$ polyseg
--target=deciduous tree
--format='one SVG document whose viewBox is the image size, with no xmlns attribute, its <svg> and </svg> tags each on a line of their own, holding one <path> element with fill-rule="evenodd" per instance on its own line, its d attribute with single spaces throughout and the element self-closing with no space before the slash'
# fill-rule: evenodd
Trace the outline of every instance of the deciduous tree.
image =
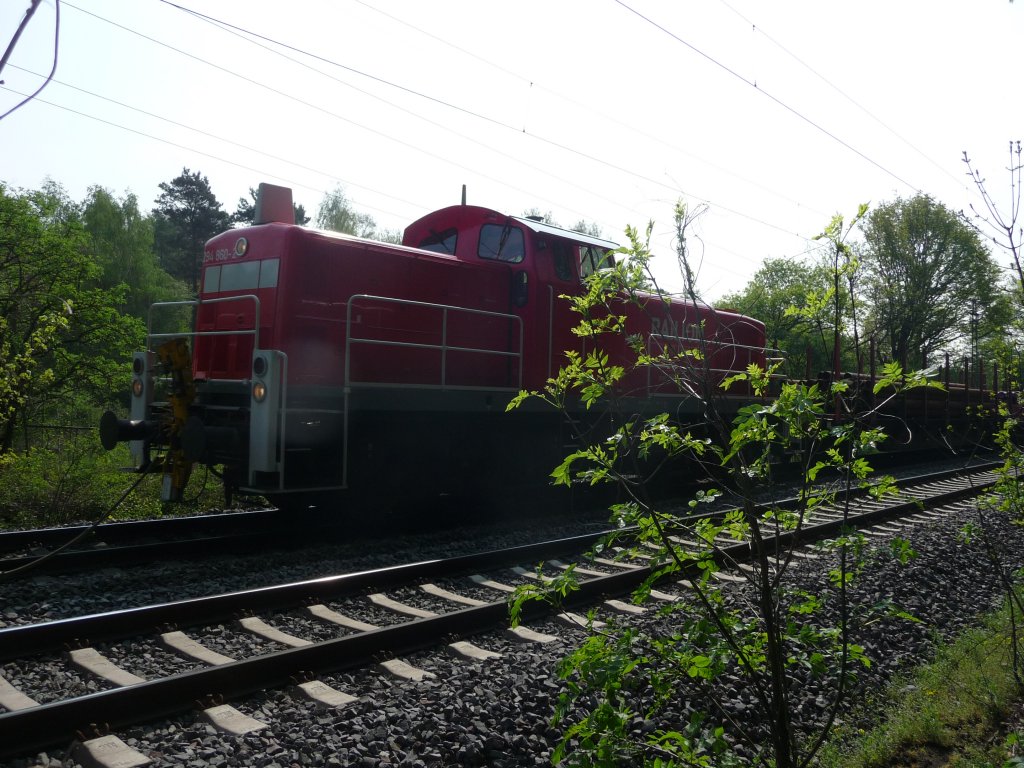
<svg viewBox="0 0 1024 768">
<path fill-rule="evenodd" d="M 364 237 L 373 237 L 376 230 L 376 224 L 372 216 L 357 211 L 346 195 L 342 187 L 338 186 L 332 192 L 326 193 L 320 205 L 315 222 L 319 228 Z"/>
<path fill-rule="evenodd" d="M 741 291 L 724 296 L 716 305 L 734 309 L 765 322 L 767 344 L 784 354 L 789 374 L 798 378 L 803 376 L 808 363 L 806 356 L 809 349 L 811 373 L 829 369 L 831 365 L 830 339 L 823 338 L 823 329 L 802 314 L 792 312 L 791 308 L 807 306 L 814 296 L 823 296 L 828 290 L 828 275 L 823 266 L 790 259 L 767 259 Z"/>
<path fill-rule="evenodd" d="M 889 610 L 855 602 L 851 587 L 866 564 L 864 536 L 847 530 L 829 545 L 837 556 L 826 587 L 810 592 L 796 570 L 794 553 L 772 537 L 783 532 L 800 532 L 822 504 L 842 513 L 844 527 L 849 525 L 851 489 L 868 486 L 870 467 L 865 458 L 886 435 L 871 424 L 877 413 L 856 413 L 857 396 L 844 383 L 772 382 L 772 372 L 753 364 L 726 379 L 711 365 L 709 352 L 723 346 L 723 337 L 699 338 L 695 347 L 652 350 L 628 326 L 627 304 L 653 316 L 667 307 L 649 297 L 650 224 L 644 237 L 631 227 L 613 265 L 587 276 L 585 292 L 569 299 L 581 322 L 573 331 L 586 340 L 585 352 L 567 351 L 564 363 L 541 391 L 519 393 L 509 409 L 534 396 L 560 410 L 577 431 L 578 445 L 551 474 L 557 484 L 616 482 L 622 500 L 611 508 L 614 531 L 595 549 L 604 556 L 643 557 L 652 572 L 633 597 L 645 603 L 661 578 L 684 576 L 687 596 L 660 609 L 663 622 L 653 631 L 612 621 L 594 631 L 558 668 L 566 689 L 556 706 L 555 725 L 566 725 L 552 762 L 569 765 L 748 766 L 809 767 L 845 705 L 858 665 L 869 663 L 857 637 Z M 663 508 L 654 493 L 654 478 L 668 471 L 668 462 L 688 456 L 687 472 L 712 465 L 714 477 L 689 502 L 691 517 Z M 630 376 L 651 368 L 671 378 L 677 390 L 676 414 L 643 412 L 631 394 Z M 767 498 L 780 455 L 804 469 L 796 506 L 766 510 L 756 501 L 755 490 Z M 572 567 L 546 581 L 519 586 L 509 605 L 514 623 L 528 601 L 539 597 L 558 603 L 579 584 Z M 712 574 L 733 557 L 721 547 L 724 540 L 742 541 L 748 590 L 726 596 Z M 822 326 L 841 329 L 843 312 L 836 287 L 844 280 L 845 259 L 833 259 L 830 298 L 810 302 L 806 309 L 828 314 Z M 676 207 L 676 244 L 691 299 L 697 299 L 687 259 L 686 236 L 692 217 L 682 203 Z M 881 375 L 876 394 L 925 384 L 921 375 L 906 376 L 892 364 Z M 824 693 L 816 718 L 797 717 L 810 680 Z M 843 257 L 848 228 L 838 216 L 823 234 Z M 736 506 L 709 517 L 699 510 L 723 493 Z M 721 392 L 740 384 L 756 399 L 738 406 Z M 607 349 L 622 335 L 635 356 L 612 357 Z M 870 493 L 882 496 L 893 491 L 890 478 L 882 478 Z M 680 416 L 682 403 L 697 407 L 698 422 Z M 901 562 L 912 554 L 904 541 L 892 551 Z M 828 418 L 837 399 L 843 403 L 841 420 Z M 741 710 L 731 700 L 739 689 L 746 699 Z"/>
<path fill-rule="evenodd" d="M 595 222 L 589 222 L 585 219 L 580 219 L 568 229 L 572 231 L 577 232 L 598 238 L 603 237 L 601 227 Z M 561 225 L 555 220 L 551 211 L 544 211 L 534 206 L 524 211 L 523 217 L 533 218 L 551 226 L 560 227 Z"/>
<path fill-rule="evenodd" d="M 984 315 L 994 307 L 1002 290 L 999 271 L 977 234 L 952 212 L 929 196 L 920 194 L 908 200 L 901 199 L 878 206 L 867 216 L 863 224 L 864 244 L 862 256 L 867 275 L 866 286 L 871 307 L 869 321 L 884 355 L 906 367 L 920 367 L 939 350 L 953 343 L 969 338 L 972 308 Z"/>
<path fill-rule="evenodd" d="M 599 238 L 603 237 L 601 227 L 595 222 L 588 222 L 584 219 L 581 219 L 569 228 L 573 231 Z"/>
<path fill-rule="evenodd" d="M 128 371 L 123 361 L 142 340 L 142 323 L 117 311 L 124 302 L 124 287 L 106 289 L 101 286 L 102 270 L 90 254 L 88 236 L 82 223 L 80 206 L 72 202 L 58 185 L 50 184 L 40 191 L 16 193 L 0 186 L 0 451 L 11 449 L 20 416 L 60 410 L 67 415 L 80 402 L 106 403 L 112 391 L 127 389 Z"/>
<path fill-rule="evenodd" d="M 122 284 L 127 288 L 123 310 L 144 320 L 152 302 L 184 298 L 187 293 L 185 285 L 173 278 L 158 265 L 154 250 L 153 219 L 140 213 L 137 197 L 130 193 L 120 200 L 116 199 L 110 191 L 98 186 L 90 188 L 83 207 L 83 223 L 90 240 L 90 250 L 102 271 L 100 282 L 102 287 L 110 289 Z"/>
<path fill-rule="evenodd" d="M 1024 231 L 1020 219 L 1022 187 L 1022 173 L 1024 166 L 1021 140 L 1009 142 L 1009 164 L 1006 169 L 1009 176 L 1009 198 L 1001 205 L 994 199 L 981 172 L 974 167 L 965 150 L 963 154 L 963 161 L 982 198 L 983 204 L 980 210 L 971 204 L 971 215 L 961 210 L 961 218 L 981 235 L 992 240 L 993 244 L 1012 257 L 1011 267 L 1015 273 L 1019 299 L 1024 301 L 1024 263 L 1021 258 L 1024 245 Z"/>
</svg>

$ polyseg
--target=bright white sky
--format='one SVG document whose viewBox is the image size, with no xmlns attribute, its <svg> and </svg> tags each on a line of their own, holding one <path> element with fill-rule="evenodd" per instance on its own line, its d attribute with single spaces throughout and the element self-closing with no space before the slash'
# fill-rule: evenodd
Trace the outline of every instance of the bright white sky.
<svg viewBox="0 0 1024 768">
<path fill-rule="evenodd" d="M 1007 191 L 1008 140 L 1024 138 L 1024 110 L 1020 82 L 1024 3 L 1005 0 L 701 0 L 519 0 L 513 3 L 455 0 L 179 0 L 74 0 L 60 3 L 59 61 L 54 80 L 36 99 L 0 121 L 0 180 L 15 188 L 37 189 L 48 176 L 81 201 L 92 184 L 137 195 L 143 212 L 184 167 L 203 173 L 228 212 L 262 180 L 288 186 L 312 216 L 325 192 L 342 183 L 358 209 L 373 216 L 381 227 L 399 229 L 428 211 L 457 202 L 466 183 L 470 202 L 518 215 L 535 206 L 566 227 L 582 218 L 599 224 L 605 237 L 622 242 L 623 227 L 654 220 L 657 273 L 667 288 L 679 288 L 671 240 L 673 201 L 710 204 L 696 231 L 705 246 L 697 285 L 709 300 L 743 287 L 766 257 L 801 257 L 835 212 L 850 216 L 860 202 L 883 202 L 925 191 L 957 211 L 978 199 L 960 157 L 965 149 L 998 194 Z M 52 65 L 56 0 L 43 0 L 0 76 L 0 115 L 37 88 Z M 0 53 L 9 42 L 31 2 L 0 2 Z M 183 8 L 238 27 L 230 31 Z"/>
</svg>

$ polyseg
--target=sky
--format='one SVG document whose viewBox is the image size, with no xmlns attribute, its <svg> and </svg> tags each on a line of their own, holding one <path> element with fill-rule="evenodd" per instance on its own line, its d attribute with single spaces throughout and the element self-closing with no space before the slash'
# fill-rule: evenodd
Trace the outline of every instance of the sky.
<svg viewBox="0 0 1024 768">
<path fill-rule="evenodd" d="M 837 213 L 850 218 L 861 203 L 879 204 L 925 192 L 957 212 L 981 201 L 961 159 L 965 149 L 1000 203 L 1009 206 L 1009 141 L 1024 138 L 1024 109 L 1019 80 L 1024 39 L 1024 3 L 1005 0 L 674 0 L 524 0 L 501 4 L 479 0 L 216 0 L 72 0 L 58 2 L 42 0 L 0 72 L 0 116 L 43 84 L 58 52 L 54 78 L 35 98 L 0 119 L 0 181 L 13 189 L 37 189 L 49 178 L 79 201 L 96 184 L 120 197 L 131 192 L 149 212 L 163 183 L 188 170 L 202 173 L 228 212 L 261 181 L 288 186 L 310 215 L 339 184 L 357 209 L 372 216 L 380 227 L 398 231 L 427 212 L 459 202 L 465 184 L 469 202 L 515 215 L 537 208 L 565 227 L 582 220 L 599 225 L 604 238 L 625 243 L 624 228 L 652 222 L 655 276 L 670 291 L 681 288 L 674 252 L 673 208 L 677 200 L 702 213 L 687 244 L 697 260 L 697 287 L 708 301 L 742 289 L 766 258 L 816 258 L 822 245 L 813 239 Z M 0 46 L 6 49 L 31 4 L 29 0 L 0 2 Z"/>
</svg>

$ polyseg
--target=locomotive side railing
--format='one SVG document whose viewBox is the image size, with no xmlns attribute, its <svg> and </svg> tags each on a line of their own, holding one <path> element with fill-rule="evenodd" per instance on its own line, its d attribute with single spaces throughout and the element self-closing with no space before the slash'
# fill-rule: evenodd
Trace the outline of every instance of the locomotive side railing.
<svg viewBox="0 0 1024 768">
<path fill-rule="evenodd" d="M 748 353 L 752 358 L 756 355 L 765 355 L 766 365 L 785 362 L 780 351 L 763 347 L 713 339 L 694 338 L 655 333 L 650 333 L 647 344 L 647 353 L 651 358 L 675 345 L 680 350 L 697 350 L 707 357 L 717 355 L 726 350 L 732 350 L 736 353 Z M 659 366 L 649 365 L 647 369 L 647 377 L 646 386 L 648 395 L 656 393 L 661 396 L 672 396 L 672 393 L 660 392 L 659 387 L 663 385 L 664 381 L 660 384 L 654 381 L 655 374 L 660 372 L 662 378 L 667 380 L 668 376 Z M 724 378 L 747 369 L 745 365 L 739 368 L 735 366 L 723 368 L 703 366 L 703 360 L 695 360 L 693 364 L 695 368 L 699 366 L 701 373 L 709 375 L 719 375 Z M 781 380 L 786 377 L 781 374 L 775 374 L 771 378 Z M 688 397 L 688 393 L 680 392 L 679 397 Z M 655 343 L 661 348 L 655 350 Z"/>
<path fill-rule="evenodd" d="M 150 306 L 147 318 L 147 337 L 146 348 L 151 350 L 153 341 L 159 339 L 208 337 L 237 335 L 242 336 L 250 335 L 254 337 L 254 348 L 259 348 L 260 308 L 260 302 L 259 297 L 253 294 L 238 295 L 194 300 L 185 300 L 169 302 L 156 302 Z M 159 309 L 163 311 L 170 308 L 192 307 L 197 309 L 201 306 L 215 304 L 251 300 L 254 304 L 253 328 L 247 329 L 217 330 L 197 331 L 176 331 L 153 333 L 154 310 Z"/>
<path fill-rule="evenodd" d="M 181 338 L 191 339 L 201 337 L 234 335 L 254 337 L 254 348 L 259 348 L 260 302 L 258 296 L 251 294 L 245 294 L 211 299 L 185 300 L 168 302 L 156 302 L 150 306 L 147 316 L 147 335 L 145 349 L 151 353 L 154 348 L 154 341 Z M 219 331 L 177 331 L 153 332 L 154 310 L 164 311 L 171 308 L 197 307 L 204 305 L 249 300 L 254 302 L 253 328 Z M 159 384 L 164 387 L 170 380 L 169 376 L 151 376 L 151 384 Z M 167 402 L 163 400 L 154 400 L 150 406 L 166 406 Z M 245 381 L 243 379 L 228 381 Z"/>
<path fill-rule="evenodd" d="M 351 375 L 351 357 L 353 345 L 367 345 L 397 348 L 435 350 L 440 354 L 440 381 L 436 384 L 418 385 L 424 387 L 437 387 L 443 389 L 488 389 L 516 391 L 522 388 L 523 368 L 522 361 L 524 344 L 522 320 L 518 315 L 448 305 L 364 294 L 355 294 L 349 298 L 346 310 L 346 329 L 344 371 L 344 379 L 346 390 L 353 384 L 369 387 L 410 386 L 407 382 L 401 384 L 385 382 L 354 380 Z M 352 319 L 353 305 L 361 300 L 440 311 L 441 344 L 401 341 L 354 336 Z M 464 314 L 476 317 L 486 317 L 515 322 L 518 333 L 518 351 L 452 345 L 448 343 L 448 320 L 450 314 Z M 488 387 L 452 384 L 447 381 L 447 369 L 448 355 L 453 352 L 509 358 L 517 363 L 517 381 L 514 386 Z"/>
</svg>

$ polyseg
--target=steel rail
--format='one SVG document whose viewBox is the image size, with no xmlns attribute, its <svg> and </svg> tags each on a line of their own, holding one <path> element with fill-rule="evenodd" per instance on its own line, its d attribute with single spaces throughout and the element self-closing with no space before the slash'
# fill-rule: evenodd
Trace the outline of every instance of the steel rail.
<svg viewBox="0 0 1024 768">
<path fill-rule="evenodd" d="M 0 581 L 8 574 L 20 568 L 27 568 L 25 575 L 30 577 L 44 573 L 62 573 L 95 570 L 101 568 L 134 566 L 164 560 L 185 561 L 208 557 L 212 554 L 243 553 L 255 550 L 260 545 L 270 544 L 279 549 L 308 544 L 310 532 L 268 530 L 265 531 L 173 540 L 168 541 L 84 549 L 70 549 L 45 560 L 43 555 L 30 555 L 0 559 Z"/>
<path fill-rule="evenodd" d="M 12 658 L 25 647 L 35 648 L 41 653 L 51 649 L 60 649 L 77 638 L 116 639 L 163 625 L 220 621 L 240 610 L 266 610 L 285 605 L 305 589 L 313 596 L 335 595 L 340 591 L 355 591 L 377 584 L 388 585 L 423 577 L 432 577 L 444 571 L 433 570 L 437 563 L 448 562 L 451 569 L 458 567 L 458 561 L 464 561 L 464 568 L 500 567 L 501 563 L 543 558 L 588 547 L 607 532 L 599 532 L 571 538 L 468 556 L 449 561 L 430 561 L 428 566 L 418 563 L 252 590 L 78 617 L 0 631 L 0 661 Z M 243 551 L 272 537 L 274 545 L 281 545 L 283 536 L 292 539 L 292 545 L 302 544 L 308 531 L 271 531 L 229 537 L 209 537 L 181 542 L 165 542 L 132 547 L 74 551 L 62 554 L 47 564 L 46 572 L 76 570 L 90 567 L 135 564 L 168 557 L 183 559 L 204 557 L 211 552 Z M 949 470 L 905 479 L 900 485 L 922 485 L 962 475 L 962 471 Z M 34 558 L 0 560 L 0 565 L 7 571 Z M 777 508 L 794 508 L 799 502 L 795 499 L 781 499 L 772 504 Z M 680 519 L 684 524 L 716 513 L 712 512 Z M 981 472 L 999 465 L 994 463 L 970 468 L 972 472 Z M 867 495 L 867 489 L 853 489 L 853 498 Z M 508 558 L 499 562 L 499 554 Z"/>
<path fill-rule="evenodd" d="M 95 526 L 83 525 L 0 532 L 0 552 L 10 552 L 34 546 L 57 546 L 92 528 L 93 536 L 90 541 L 100 540 L 109 543 L 169 535 L 190 535 L 196 532 L 242 529 L 255 523 L 264 524 L 273 513 L 263 510 L 230 512 L 207 515 L 101 523 Z M 0 559 L 0 567 L 6 566 L 5 562 Z"/>
</svg>

